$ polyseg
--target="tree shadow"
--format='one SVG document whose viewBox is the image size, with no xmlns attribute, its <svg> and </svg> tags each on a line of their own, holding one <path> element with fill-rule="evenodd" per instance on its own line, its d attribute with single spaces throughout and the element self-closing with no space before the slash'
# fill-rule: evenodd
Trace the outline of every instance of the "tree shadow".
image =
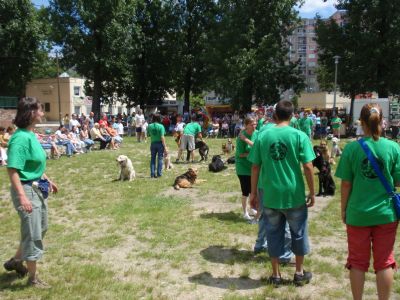
<svg viewBox="0 0 400 300">
<path fill-rule="evenodd" d="M 214 245 L 200 251 L 201 256 L 206 260 L 211 262 L 218 263 L 229 264 L 231 265 L 235 263 L 246 263 L 252 261 L 258 263 L 265 263 L 271 260 L 266 254 L 255 255 L 253 251 L 245 250 L 241 250 L 234 248 L 224 248 L 224 246 L 218 245 Z"/>
<path fill-rule="evenodd" d="M 24 289 L 27 287 L 24 281 L 19 282 L 15 284 L 11 284 L 15 281 L 18 280 L 20 280 L 20 277 L 14 272 L 10 272 L 12 273 L 1 273 L 0 276 L 0 291 L 3 290 L 9 290 L 14 291 Z"/>
<path fill-rule="evenodd" d="M 232 211 L 229 212 L 225 212 L 217 213 L 212 212 L 210 213 L 204 213 L 200 215 L 200 218 L 207 219 L 215 219 L 226 222 L 237 223 L 249 223 L 241 217 L 241 215 Z"/>
<path fill-rule="evenodd" d="M 196 275 L 191 276 L 188 278 L 189 282 L 223 289 L 229 289 L 244 290 L 255 289 L 266 285 L 266 281 L 261 279 L 257 280 L 249 278 L 233 277 L 235 278 L 223 277 L 214 277 L 208 272 L 203 272 Z"/>
</svg>

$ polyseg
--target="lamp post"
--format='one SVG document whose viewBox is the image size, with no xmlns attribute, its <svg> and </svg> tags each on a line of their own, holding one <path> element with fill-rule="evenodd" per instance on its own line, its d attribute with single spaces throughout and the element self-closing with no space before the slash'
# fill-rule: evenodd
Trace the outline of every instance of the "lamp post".
<svg viewBox="0 0 400 300">
<path fill-rule="evenodd" d="M 334 59 L 335 67 L 335 71 L 334 88 L 334 94 L 333 107 L 333 111 L 332 115 L 335 116 L 336 116 L 336 95 L 337 77 L 337 69 L 340 57 L 340 56 L 337 55 L 333 57 Z"/>
<path fill-rule="evenodd" d="M 58 51 L 56 51 L 56 56 L 57 74 L 57 78 L 58 96 L 58 107 L 59 117 L 59 121 L 60 127 L 62 124 L 61 105 L 60 90 L 60 85 L 59 64 L 58 55 Z"/>
</svg>

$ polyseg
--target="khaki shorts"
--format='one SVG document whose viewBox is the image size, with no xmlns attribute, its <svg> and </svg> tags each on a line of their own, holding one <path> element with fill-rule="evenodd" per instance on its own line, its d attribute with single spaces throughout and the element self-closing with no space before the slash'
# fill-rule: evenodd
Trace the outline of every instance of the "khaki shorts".
<svg viewBox="0 0 400 300">
<path fill-rule="evenodd" d="M 194 136 L 190 135 L 183 135 L 181 138 L 180 150 L 184 150 L 188 149 L 189 151 L 193 151 L 195 148 L 195 140 Z"/>
<path fill-rule="evenodd" d="M 47 200 L 43 198 L 40 191 L 28 184 L 23 184 L 24 191 L 27 197 L 32 202 L 32 212 L 29 213 L 21 209 L 19 199 L 15 190 L 11 187 L 11 195 L 14 206 L 17 211 L 20 218 L 21 226 L 20 228 L 21 232 L 21 240 L 22 260 L 29 261 L 38 261 L 43 255 L 44 250 L 43 243 L 43 238 L 48 228 L 48 209 Z"/>
</svg>

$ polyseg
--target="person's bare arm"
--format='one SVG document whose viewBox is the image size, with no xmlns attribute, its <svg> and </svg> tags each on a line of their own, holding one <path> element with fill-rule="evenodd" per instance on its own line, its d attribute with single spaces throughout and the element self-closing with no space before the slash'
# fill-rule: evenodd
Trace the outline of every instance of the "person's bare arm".
<svg viewBox="0 0 400 300">
<path fill-rule="evenodd" d="M 251 189 L 250 202 L 253 208 L 254 207 L 258 207 L 258 197 L 257 188 L 260 170 L 260 165 L 253 164 L 252 166 L 251 173 Z"/>
<path fill-rule="evenodd" d="M 32 206 L 31 201 L 27 197 L 24 191 L 17 169 L 11 168 L 7 169 L 11 184 L 13 188 L 16 192 L 20 203 L 20 205 L 24 211 L 28 212 L 32 212 Z"/>
<path fill-rule="evenodd" d="M 352 188 L 352 183 L 349 181 L 342 180 L 341 185 L 341 215 L 343 223 L 345 223 L 346 219 L 346 209 L 348 201 L 349 196 Z"/>
<path fill-rule="evenodd" d="M 306 178 L 306 180 L 309 190 L 309 194 L 307 197 L 307 205 L 308 207 L 312 207 L 314 205 L 315 201 L 314 181 L 313 174 L 313 166 L 312 162 L 308 162 L 303 164 L 304 173 Z"/>
</svg>

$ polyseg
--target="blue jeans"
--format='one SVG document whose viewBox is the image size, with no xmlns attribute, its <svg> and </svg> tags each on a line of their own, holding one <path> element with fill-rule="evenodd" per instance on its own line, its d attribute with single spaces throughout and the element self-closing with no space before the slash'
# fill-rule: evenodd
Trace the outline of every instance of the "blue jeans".
<svg viewBox="0 0 400 300">
<path fill-rule="evenodd" d="M 83 141 L 85 144 L 86 149 L 88 150 L 94 145 L 94 141 L 90 139 L 84 139 L 84 141 Z"/>
<path fill-rule="evenodd" d="M 164 147 L 161 141 L 157 142 L 155 142 L 151 143 L 150 149 L 151 153 L 151 158 L 150 167 L 151 177 L 156 177 L 154 176 L 161 177 L 162 175 L 163 157 L 164 151 Z M 155 174 L 156 162 L 156 155 L 157 157 L 157 175 Z"/>
<path fill-rule="evenodd" d="M 66 147 L 66 154 L 67 156 L 71 156 L 75 150 L 75 149 L 71 141 L 67 140 L 62 140 L 64 141 L 59 141 L 55 144 L 60 145 L 62 145 Z"/>
<path fill-rule="evenodd" d="M 263 204 L 263 190 L 258 188 L 259 208 L 261 213 L 258 225 L 259 225 L 258 236 L 254 247 L 254 251 L 257 252 L 264 251 L 268 251 L 267 230 L 267 222 Z M 284 263 L 289 262 L 294 253 L 291 250 L 291 236 L 289 226 L 286 221 L 285 231 L 284 246 L 284 253 L 279 256 L 279 260 Z"/>
<path fill-rule="evenodd" d="M 285 251 L 285 231 L 286 225 L 288 222 L 292 239 L 291 244 L 293 253 L 297 256 L 303 256 L 309 253 L 308 228 L 307 224 L 308 214 L 308 209 L 305 204 L 299 207 L 287 209 L 278 209 L 264 208 L 263 214 L 266 216 L 266 229 L 268 245 L 268 250 L 270 257 L 279 257 L 283 255 Z"/>
</svg>

